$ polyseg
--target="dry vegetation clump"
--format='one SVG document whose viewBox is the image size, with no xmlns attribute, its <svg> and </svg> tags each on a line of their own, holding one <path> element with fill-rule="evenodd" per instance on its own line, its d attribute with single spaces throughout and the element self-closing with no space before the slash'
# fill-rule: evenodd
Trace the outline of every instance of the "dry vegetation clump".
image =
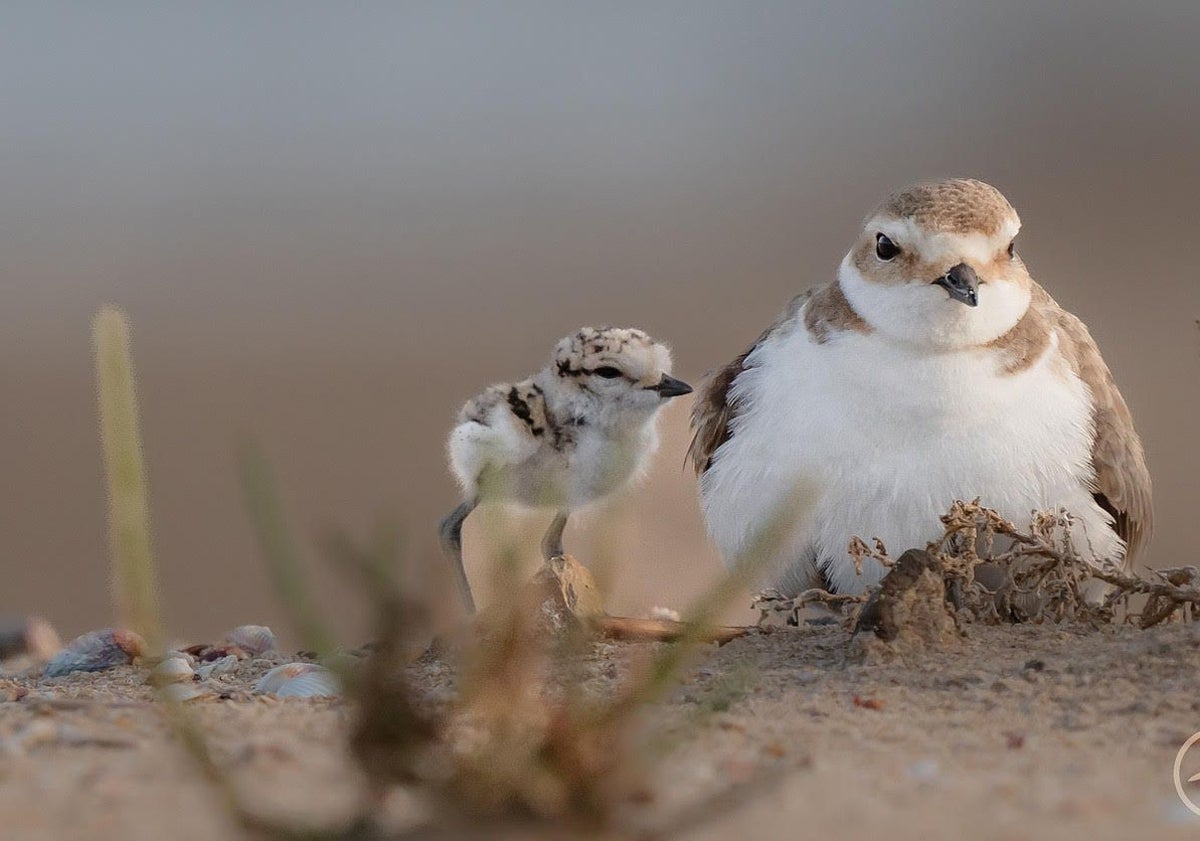
<svg viewBox="0 0 1200 841">
<path fill-rule="evenodd" d="M 519 837 L 568 837 L 613 831 L 620 815 L 653 798 L 650 773 L 654 756 L 643 733 L 645 711 L 673 687 L 697 645 L 711 637 L 704 622 L 678 623 L 677 640 L 654 648 L 644 659 L 600 688 L 588 677 L 590 655 L 606 619 L 585 569 L 568 556 L 547 565 L 530 583 L 510 589 L 514 597 L 482 614 L 473 627 L 414 656 L 428 633 L 428 606 L 398 584 L 397 558 L 341 535 L 326 543 L 327 555 L 362 581 L 376 620 L 375 639 L 365 660 L 342 674 L 347 696 L 354 706 L 349 747 L 367 783 L 361 813 L 351 825 L 321 831 L 270 825 L 234 797 L 230 802 L 242 825 L 267 838 L 407 838 L 382 830 L 378 812 L 388 790 L 401 785 L 425 801 L 432 819 L 413 833 L 419 837 L 490 837 L 516 832 Z M 423 668 L 447 666 L 452 675 L 452 691 L 432 697 L 422 678 Z M 234 790 L 218 773 L 209 773 L 226 792 Z M 258 482 L 256 492 L 274 493 L 269 482 Z M 267 501 L 262 510 L 279 511 L 276 503 Z M 519 565 L 502 563 L 500 569 L 516 570 Z M 259 522 L 271 532 L 278 525 Z"/>
<path fill-rule="evenodd" d="M 305 838 L 383 838 L 379 808 L 391 787 L 403 786 L 425 801 L 432 818 L 418 833 L 421 837 L 470 837 L 517 831 L 523 838 L 608 832 L 633 805 L 651 799 L 652 739 L 642 738 L 647 710 L 677 684 L 694 651 L 707 642 L 725 642 L 752 629 L 715 627 L 712 620 L 737 592 L 762 550 L 756 552 L 741 572 L 722 579 L 695 607 L 691 621 L 633 620 L 608 615 L 589 571 L 568 555 L 552 559 L 528 582 L 521 582 L 516 548 L 509 548 L 494 566 L 495 591 L 513 594 L 485 610 L 470 626 L 428 648 L 430 604 L 418 588 L 402 582 L 421 577 L 404 568 L 398 541 L 385 530 L 363 545 L 340 532 L 322 544 L 329 561 L 358 581 L 376 622 L 375 640 L 362 663 L 333 658 L 354 709 L 349 747 L 367 782 L 361 814 L 351 825 L 317 833 L 304 829 Z M 309 590 L 265 456 L 253 445 L 242 451 L 242 477 L 254 525 L 282 600 L 309 647 L 328 656 L 335 650 Z M 605 637 L 657 642 L 641 661 L 599 684 L 586 674 L 596 643 Z M 296 837 L 297 828 L 268 826 L 233 796 L 231 808 L 245 826 L 269 837 Z M 452 676 L 450 690 L 432 697 L 421 678 L 423 667 L 445 667 Z M 227 793 L 233 789 L 208 762 L 209 774 Z"/>
<path fill-rule="evenodd" d="M 856 630 L 873 630 L 880 640 L 898 646 L 918 647 L 943 644 L 953 641 L 958 636 L 958 627 L 946 598 L 946 583 L 943 566 L 928 551 L 908 550 L 896 561 L 874 595 L 863 607 L 858 616 Z"/>
<path fill-rule="evenodd" d="M 1095 566 L 1081 555 L 1074 532 L 1075 520 L 1065 511 L 1034 513 L 1028 528 L 1023 530 L 977 500 L 970 502 L 957 501 L 942 518 L 943 535 L 922 550 L 910 550 L 895 561 L 879 539 L 870 544 L 856 537 L 849 549 L 858 567 L 869 557 L 890 570 L 876 592 L 856 596 L 838 595 L 814 588 L 790 600 L 768 591 L 756 601 L 764 623 L 772 616 L 784 615 L 794 622 L 802 608 L 818 602 L 849 613 L 848 622 L 856 631 L 868 630 L 884 641 L 916 637 L 927 642 L 947 640 L 947 618 L 960 630 L 971 623 L 1042 622 L 1085 622 L 1096 626 L 1121 620 L 1146 629 L 1176 617 L 1189 622 L 1200 604 L 1200 569 L 1189 566 L 1135 573 L 1113 565 Z"/>
</svg>

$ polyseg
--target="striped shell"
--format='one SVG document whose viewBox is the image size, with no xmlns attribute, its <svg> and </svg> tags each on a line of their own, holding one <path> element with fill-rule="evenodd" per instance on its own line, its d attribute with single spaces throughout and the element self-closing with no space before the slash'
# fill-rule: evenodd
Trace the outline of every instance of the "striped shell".
<svg viewBox="0 0 1200 841">
<path fill-rule="evenodd" d="M 226 642 L 240 649 L 253 657 L 275 649 L 277 645 L 277 639 L 269 627 L 258 625 L 244 625 L 235 628 L 228 632 L 225 637 Z"/>
<path fill-rule="evenodd" d="M 131 663 L 134 658 L 145 655 L 145 644 L 141 637 L 132 631 L 121 629 L 107 629 L 86 633 L 76 638 L 49 660 L 43 673 L 43 677 L 57 677 L 78 671 L 93 672 Z"/>
<path fill-rule="evenodd" d="M 312 663 L 292 663 L 276 667 L 267 672 L 254 687 L 254 692 L 258 694 L 273 694 L 280 698 L 293 697 L 328 697 L 342 694 L 340 684 L 333 672 L 321 665 Z"/>
</svg>

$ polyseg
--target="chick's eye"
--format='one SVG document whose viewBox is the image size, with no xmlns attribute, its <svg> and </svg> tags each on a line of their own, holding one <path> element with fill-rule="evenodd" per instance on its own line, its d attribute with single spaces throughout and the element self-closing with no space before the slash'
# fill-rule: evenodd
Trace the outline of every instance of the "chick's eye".
<svg viewBox="0 0 1200 841">
<path fill-rule="evenodd" d="M 622 372 L 618 368 L 611 366 L 605 366 L 594 370 L 593 373 L 601 378 L 610 379 L 614 379 L 622 376 Z"/>
<path fill-rule="evenodd" d="M 1008 244 L 1006 251 L 1007 254 L 1010 259 L 1015 259 L 1015 239 Z"/>
<path fill-rule="evenodd" d="M 883 261 L 890 261 L 902 251 L 892 240 L 882 233 L 876 234 L 876 253 L 878 258 Z"/>
</svg>

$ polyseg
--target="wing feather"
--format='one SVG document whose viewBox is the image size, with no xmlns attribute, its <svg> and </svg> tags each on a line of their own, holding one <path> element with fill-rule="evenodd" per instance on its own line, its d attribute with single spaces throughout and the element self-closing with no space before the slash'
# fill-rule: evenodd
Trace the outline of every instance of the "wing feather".
<svg viewBox="0 0 1200 841">
<path fill-rule="evenodd" d="M 1092 450 L 1092 464 L 1094 472 L 1094 495 L 1098 504 L 1113 516 L 1115 529 L 1127 546 L 1126 565 L 1130 565 L 1149 539 L 1153 529 L 1152 484 L 1142 443 L 1136 431 L 1131 413 L 1090 332 L 1078 318 L 1063 310 L 1047 295 L 1045 301 L 1059 333 L 1062 352 L 1089 390 L 1093 404 L 1094 440 Z"/>
<path fill-rule="evenodd" d="M 736 379 L 746 368 L 746 361 L 754 350 L 783 326 L 793 320 L 813 293 L 811 290 L 793 298 L 775 322 L 757 338 L 753 344 L 731 362 L 712 373 L 708 378 L 693 406 L 691 417 L 693 436 L 687 455 L 697 474 L 701 475 L 708 470 L 717 451 L 731 436 L 730 423 L 737 414 L 737 405 L 730 393 Z"/>
</svg>

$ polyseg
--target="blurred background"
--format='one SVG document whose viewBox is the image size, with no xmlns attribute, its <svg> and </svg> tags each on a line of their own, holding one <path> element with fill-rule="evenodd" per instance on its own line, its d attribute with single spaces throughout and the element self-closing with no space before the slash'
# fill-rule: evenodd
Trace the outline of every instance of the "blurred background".
<svg viewBox="0 0 1200 841">
<path fill-rule="evenodd" d="M 404 525 L 412 559 L 439 574 L 433 526 L 458 500 L 441 455 L 457 406 L 487 383 L 526 375 L 542 365 L 556 338 L 585 323 L 637 324 L 674 345 L 679 375 L 693 381 L 739 352 L 794 294 L 829 279 L 865 213 L 890 190 L 920 178 L 972 174 L 1000 186 L 1024 217 L 1021 252 L 1036 278 L 1091 327 L 1135 413 L 1155 474 L 1158 530 L 1147 561 L 1158 567 L 1198 561 L 1192 533 L 1200 500 L 1196 430 L 1200 399 L 1200 201 L 1200 3 L 937 3 L 379 3 L 31 4 L 6 6 L 0 33 L 0 570 L 0 613 L 43 612 L 67 635 L 109 623 L 104 509 L 88 322 L 102 301 L 123 305 L 133 320 L 157 540 L 172 631 L 201 640 L 243 621 L 283 625 L 245 518 L 232 455 L 239 434 L 257 433 L 276 463 L 296 528 L 307 539 L 335 522 L 362 531 L 382 512 Z M 625 517 L 596 517 L 568 534 L 568 547 L 619 558 L 612 607 L 625 612 L 686 605 L 721 569 L 704 536 L 691 473 L 683 469 L 687 404 L 669 410 L 664 445 L 650 482 L 625 503 Z M 314 562 L 331 609 L 349 636 L 366 633 L 354 591 Z M 477 522 L 470 563 L 481 580 Z"/>
</svg>

